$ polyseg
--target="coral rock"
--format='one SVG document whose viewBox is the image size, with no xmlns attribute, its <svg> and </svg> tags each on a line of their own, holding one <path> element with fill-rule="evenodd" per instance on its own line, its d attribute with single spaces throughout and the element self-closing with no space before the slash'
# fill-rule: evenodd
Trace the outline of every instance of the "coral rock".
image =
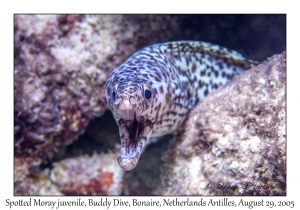
<svg viewBox="0 0 300 210">
<path fill-rule="evenodd" d="M 41 171 L 39 168 L 42 159 L 37 158 L 33 158 L 29 157 L 30 158 L 14 157 L 14 194 L 17 195 L 63 195 L 57 188 L 49 179 L 49 174 L 47 170 Z"/>
<path fill-rule="evenodd" d="M 14 29 L 15 49 L 14 55 L 15 59 L 14 87 L 15 117 L 15 143 L 16 153 L 29 156 L 42 156 L 47 152 L 55 150 L 59 145 L 71 143 L 75 139 L 83 132 L 89 122 L 93 117 L 102 115 L 106 107 L 106 101 L 103 88 L 108 74 L 129 56 L 142 46 L 155 42 L 159 39 L 168 39 L 172 34 L 172 30 L 177 31 L 176 22 L 168 15 L 164 16 L 150 15 L 15 15 Z"/>
<path fill-rule="evenodd" d="M 286 68 L 285 53 L 273 56 L 266 62 L 243 73 L 223 88 L 213 93 L 195 107 L 189 115 L 184 127 L 177 133 L 164 157 L 165 162 L 161 179 L 162 184 L 158 194 L 171 195 L 286 195 L 286 112 Z"/>
<path fill-rule="evenodd" d="M 59 162 L 54 163 L 54 167 L 52 171 L 50 176 L 52 181 L 56 184 L 61 192 L 65 195 L 120 195 L 122 191 L 123 184 L 123 176 L 124 172 L 118 165 L 116 159 L 117 154 L 110 153 L 99 155 L 95 154 L 91 157 L 87 156 L 82 156 L 74 158 L 65 159 Z"/>
</svg>

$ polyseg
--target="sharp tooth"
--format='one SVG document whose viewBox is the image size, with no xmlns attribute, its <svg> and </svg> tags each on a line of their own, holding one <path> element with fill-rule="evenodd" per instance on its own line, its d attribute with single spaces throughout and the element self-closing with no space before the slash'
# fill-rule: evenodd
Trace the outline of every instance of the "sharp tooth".
<svg viewBox="0 0 300 210">
<path fill-rule="evenodd" d="M 138 134 L 138 130 L 139 126 L 137 125 L 136 131 L 136 135 L 135 140 L 137 140 Z"/>
</svg>

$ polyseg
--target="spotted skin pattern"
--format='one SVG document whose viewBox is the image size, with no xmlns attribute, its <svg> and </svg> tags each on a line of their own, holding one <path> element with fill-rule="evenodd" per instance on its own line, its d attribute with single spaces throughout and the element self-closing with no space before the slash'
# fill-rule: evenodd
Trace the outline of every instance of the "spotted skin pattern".
<svg viewBox="0 0 300 210">
<path fill-rule="evenodd" d="M 202 100 L 209 94 L 230 81 L 235 76 L 250 68 L 252 64 L 256 64 L 256 62 L 245 58 L 237 52 L 232 50 L 205 42 L 193 41 L 177 41 L 151 45 L 135 53 L 111 73 L 106 83 L 106 97 L 110 108 L 114 116 L 119 127 L 119 132 L 121 139 L 121 149 L 118 159 L 120 167 L 127 171 L 135 167 L 142 152 L 150 138 L 164 135 L 172 132 L 182 125 L 187 116 L 189 111 L 194 107 L 197 102 Z"/>
</svg>

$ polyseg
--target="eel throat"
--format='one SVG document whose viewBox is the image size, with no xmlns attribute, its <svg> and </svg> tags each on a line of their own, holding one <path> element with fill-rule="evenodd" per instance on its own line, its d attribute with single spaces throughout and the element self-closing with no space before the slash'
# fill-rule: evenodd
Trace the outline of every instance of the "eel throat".
<svg viewBox="0 0 300 210">
<path fill-rule="evenodd" d="M 151 136 L 152 132 L 153 125 L 151 121 L 143 117 L 137 116 L 134 111 L 126 110 L 126 119 L 122 118 L 118 121 L 119 131 L 121 139 L 121 149 L 117 159 L 120 166 L 123 170 L 128 171 L 134 168 L 137 164 L 140 156 L 144 149 L 146 144 Z"/>
</svg>

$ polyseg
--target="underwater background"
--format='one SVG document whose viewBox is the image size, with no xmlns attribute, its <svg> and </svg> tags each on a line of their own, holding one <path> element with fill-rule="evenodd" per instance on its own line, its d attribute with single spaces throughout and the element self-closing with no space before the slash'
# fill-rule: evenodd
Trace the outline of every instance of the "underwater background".
<svg viewBox="0 0 300 210">
<path fill-rule="evenodd" d="M 171 183 L 175 186 L 174 180 L 166 175 L 166 163 L 177 165 L 170 160 L 177 146 L 169 146 L 170 140 L 175 141 L 172 135 L 168 135 L 148 146 L 142 155 L 136 168 L 128 172 L 122 172 L 116 161 L 120 142 L 118 128 L 110 111 L 106 111 L 106 101 L 104 91 L 105 81 L 111 71 L 123 62 L 132 54 L 143 47 L 156 43 L 181 40 L 194 40 L 205 41 L 235 50 L 252 60 L 265 61 L 269 57 L 286 51 L 286 14 L 233 15 L 162 14 L 135 15 L 14 15 L 14 148 L 15 154 L 14 187 L 15 195 L 179 195 L 220 195 L 285 195 L 285 151 L 284 146 L 275 151 L 270 149 L 271 161 L 260 164 L 261 168 L 253 172 L 258 177 L 263 177 L 263 182 L 271 185 L 277 183 L 281 189 L 255 192 L 243 191 L 193 191 L 183 185 L 183 180 L 193 179 L 188 175 L 171 173 L 182 190 L 174 189 L 165 191 L 160 187 Z M 280 106 L 271 100 L 276 92 L 268 92 L 274 116 L 270 113 L 266 118 L 277 119 L 280 113 L 282 118 L 269 128 L 270 132 L 256 134 L 265 140 L 267 135 L 276 136 L 285 125 L 285 112 L 285 100 Z M 283 90 L 284 95 L 285 72 L 278 75 L 278 91 Z M 264 145 L 257 140 L 257 145 L 246 147 L 246 151 Z M 258 118 L 264 119 L 263 111 L 256 111 Z M 285 55 L 276 58 L 282 65 Z M 209 181 L 213 175 L 203 173 Z M 235 175 L 235 179 L 242 180 L 242 171 L 239 177 Z M 185 131 L 179 131 L 175 136 L 180 136 Z M 253 183 L 257 181 L 252 177 L 248 182 Z M 214 179 L 226 178 L 223 174 Z M 272 169 L 277 165 L 276 172 Z M 282 160 L 279 165 L 276 160 Z M 281 70 L 286 67 L 281 65 Z M 281 142 L 286 142 L 284 137 Z"/>
</svg>

